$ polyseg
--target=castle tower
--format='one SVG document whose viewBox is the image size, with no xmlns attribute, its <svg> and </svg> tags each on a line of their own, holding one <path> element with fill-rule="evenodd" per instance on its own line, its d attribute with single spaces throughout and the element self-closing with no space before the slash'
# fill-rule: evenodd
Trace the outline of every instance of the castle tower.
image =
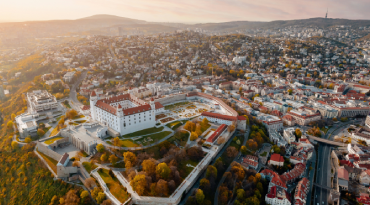
<svg viewBox="0 0 370 205">
<path fill-rule="evenodd" d="M 90 108 L 91 116 L 93 120 L 96 120 L 96 112 L 95 105 L 98 99 L 98 97 L 95 92 L 96 91 L 92 91 L 90 98 Z"/>
<path fill-rule="evenodd" d="M 150 103 L 151 109 L 154 110 L 155 110 L 155 103 L 153 98 L 151 98 Z"/>
</svg>

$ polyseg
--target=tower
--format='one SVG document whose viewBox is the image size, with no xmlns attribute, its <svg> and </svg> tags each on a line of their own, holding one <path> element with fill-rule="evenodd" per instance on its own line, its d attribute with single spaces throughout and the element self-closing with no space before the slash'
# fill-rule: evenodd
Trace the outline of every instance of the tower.
<svg viewBox="0 0 370 205">
<path fill-rule="evenodd" d="M 151 98 L 150 103 L 151 109 L 154 110 L 155 110 L 155 105 L 154 100 L 155 99 Z"/>
<path fill-rule="evenodd" d="M 327 20 L 328 12 L 328 7 L 327 10 L 325 17 Z"/>
<path fill-rule="evenodd" d="M 96 91 L 92 91 L 90 98 L 90 108 L 91 116 L 93 120 L 96 120 L 95 105 L 98 99 L 98 97 L 95 92 Z"/>
</svg>

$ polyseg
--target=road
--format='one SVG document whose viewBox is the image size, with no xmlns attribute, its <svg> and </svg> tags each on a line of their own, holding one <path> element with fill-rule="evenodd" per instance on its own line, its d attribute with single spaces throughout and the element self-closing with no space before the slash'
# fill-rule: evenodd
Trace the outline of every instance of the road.
<svg viewBox="0 0 370 205">
<path fill-rule="evenodd" d="M 72 108 L 78 111 L 82 103 L 78 101 L 77 96 L 77 91 L 76 93 L 77 86 L 79 86 L 82 81 L 86 76 L 87 75 L 87 71 L 83 71 L 81 75 L 77 80 L 72 86 L 70 90 L 70 93 L 69 100 L 72 101 L 70 104 Z"/>
<path fill-rule="evenodd" d="M 316 174 L 316 183 L 322 185 L 322 186 L 331 187 L 331 170 L 330 159 L 331 145 L 320 143 L 320 145 L 318 151 L 318 158 Z M 315 193 L 314 204 L 318 204 L 323 205 L 328 204 L 328 202 L 330 191 L 316 186 L 315 189 Z M 352 124 L 356 123 L 354 121 L 350 121 L 345 123 L 340 123 L 334 124 L 334 126 L 327 131 L 326 135 L 322 138 L 329 139 L 342 131 L 345 127 L 345 125 Z"/>
</svg>

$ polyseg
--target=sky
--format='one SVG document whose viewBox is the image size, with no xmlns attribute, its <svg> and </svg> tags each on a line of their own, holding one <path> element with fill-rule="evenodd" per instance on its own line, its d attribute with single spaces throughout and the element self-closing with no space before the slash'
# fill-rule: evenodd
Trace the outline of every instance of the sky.
<svg viewBox="0 0 370 205">
<path fill-rule="evenodd" d="M 153 22 L 170 22 L 193 23 L 219 22 L 236 21 L 242 20 L 247 21 L 262 21 L 283 20 L 302 19 L 318 17 L 324 17 L 328 7 L 329 10 L 328 18 L 365 19 L 370 19 L 370 0 L 0 0 L 0 22 L 67 19 L 76 19 L 99 14 L 108 14 Z"/>
</svg>

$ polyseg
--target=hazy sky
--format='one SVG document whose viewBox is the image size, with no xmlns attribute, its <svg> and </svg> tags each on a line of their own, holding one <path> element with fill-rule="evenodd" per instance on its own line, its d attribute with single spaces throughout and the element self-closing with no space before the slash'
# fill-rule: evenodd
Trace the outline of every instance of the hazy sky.
<svg viewBox="0 0 370 205">
<path fill-rule="evenodd" d="M 109 14 L 141 20 L 163 22 L 220 22 L 240 20 L 261 21 L 299 19 L 318 17 L 324 17 L 327 7 L 329 8 L 329 18 L 336 18 L 361 19 L 370 19 L 370 0 L 0 0 L 0 21 L 18 21 L 41 20 L 66 19 L 76 19 L 97 14 Z"/>
</svg>

